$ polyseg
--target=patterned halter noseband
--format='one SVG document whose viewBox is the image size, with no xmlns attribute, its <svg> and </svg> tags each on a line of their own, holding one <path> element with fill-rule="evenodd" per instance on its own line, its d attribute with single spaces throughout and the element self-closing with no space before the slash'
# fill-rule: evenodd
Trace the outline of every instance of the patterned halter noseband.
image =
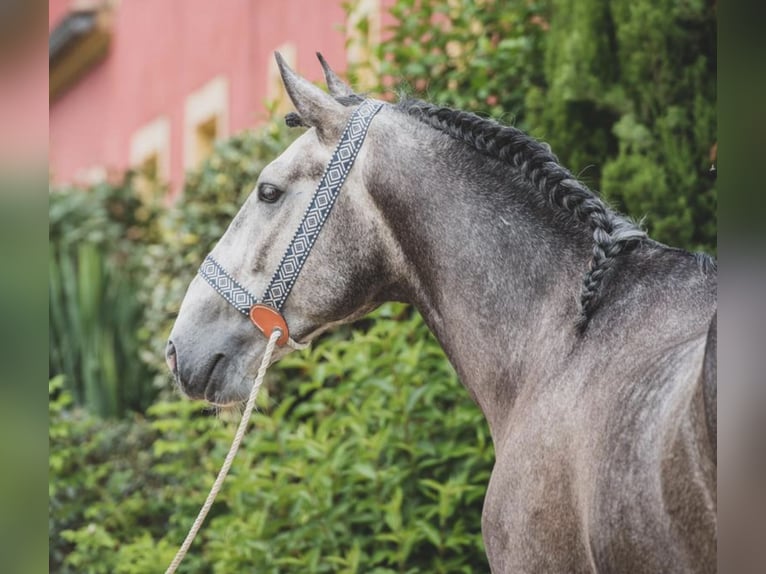
<svg viewBox="0 0 766 574">
<path fill-rule="evenodd" d="M 282 347 L 290 339 L 286 322 L 281 312 L 304 264 L 331 210 L 363 144 L 371 121 L 383 106 L 383 102 L 368 99 L 361 103 L 354 111 L 345 128 L 298 227 L 260 301 L 247 289 L 239 283 L 209 254 L 199 268 L 199 274 L 228 302 L 244 315 L 248 316 L 259 330 L 268 338 L 276 327 L 283 333 L 276 343 Z"/>
</svg>

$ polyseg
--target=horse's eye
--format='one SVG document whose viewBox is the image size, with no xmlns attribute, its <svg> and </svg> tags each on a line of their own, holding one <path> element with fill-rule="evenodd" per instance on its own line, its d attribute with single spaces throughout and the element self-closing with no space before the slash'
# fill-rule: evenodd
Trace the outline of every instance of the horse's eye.
<svg viewBox="0 0 766 574">
<path fill-rule="evenodd" d="M 261 184 L 258 188 L 258 198 L 262 201 L 273 203 L 277 201 L 281 196 L 283 192 L 279 189 L 272 185 L 268 184 Z"/>
</svg>

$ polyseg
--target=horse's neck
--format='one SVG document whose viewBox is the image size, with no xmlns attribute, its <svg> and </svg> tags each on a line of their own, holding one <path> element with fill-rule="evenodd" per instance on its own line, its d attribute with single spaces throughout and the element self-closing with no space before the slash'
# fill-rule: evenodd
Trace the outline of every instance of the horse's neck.
<svg viewBox="0 0 766 574">
<path fill-rule="evenodd" d="M 396 297 L 415 304 L 441 344 L 462 381 L 485 414 L 495 440 L 503 430 L 523 386 L 536 384 L 535 375 L 542 363 L 549 372 L 563 362 L 575 336 L 575 324 L 581 280 L 589 257 L 589 238 L 586 231 L 562 235 L 544 204 L 523 199 L 527 190 L 511 190 L 513 174 L 480 172 L 482 161 L 491 169 L 501 167 L 486 160 L 460 162 L 430 145 L 404 151 L 406 141 L 396 147 L 397 157 L 386 161 L 384 152 L 377 156 L 383 160 L 369 174 L 370 191 L 400 252 L 395 259 L 401 277 Z"/>
</svg>

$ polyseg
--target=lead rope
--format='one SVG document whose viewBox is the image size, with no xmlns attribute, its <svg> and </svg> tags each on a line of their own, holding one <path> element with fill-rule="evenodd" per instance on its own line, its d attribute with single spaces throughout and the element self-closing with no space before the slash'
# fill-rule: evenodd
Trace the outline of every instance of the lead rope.
<svg viewBox="0 0 766 574">
<path fill-rule="evenodd" d="M 283 333 L 278 329 L 274 329 L 269 339 L 243 414 L 231 446 L 207 497 L 186 537 L 171 563 L 164 574 L 173 574 L 179 566 L 189 549 L 222 486 L 223 482 L 229 471 L 243 438 L 255 405 L 255 400 L 268 368 L 277 341 Z M 308 344 L 301 344 L 289 338 L 287 345 L 294 349 L 299 350 L 308 347 Z"/>
</svg>

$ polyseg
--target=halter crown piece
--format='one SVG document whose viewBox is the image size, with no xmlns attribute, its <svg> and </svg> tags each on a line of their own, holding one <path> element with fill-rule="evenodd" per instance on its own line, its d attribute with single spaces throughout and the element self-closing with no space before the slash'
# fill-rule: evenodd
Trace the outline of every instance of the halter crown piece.
<svg viewBox="0 0 766 574">
<path fill-rule="evenodd" d="M 331 210 L 363 144 L 371 121 L 383 106 L 383 102 L 366 99 L 354 111 L 346 126 L 298 227 L 260 301 L 246 288 L 236 281 L 212 256 L 208 255 L 199 268 L 199 274 L 228 302 L 244 315 L 249 317 L 256 326 L 268 339 L 276 328 L 282 331 L 276 345 L 283 346 L 289 341 L 289 330 L 281 311 L 304 264 Z"/>
</svg>

